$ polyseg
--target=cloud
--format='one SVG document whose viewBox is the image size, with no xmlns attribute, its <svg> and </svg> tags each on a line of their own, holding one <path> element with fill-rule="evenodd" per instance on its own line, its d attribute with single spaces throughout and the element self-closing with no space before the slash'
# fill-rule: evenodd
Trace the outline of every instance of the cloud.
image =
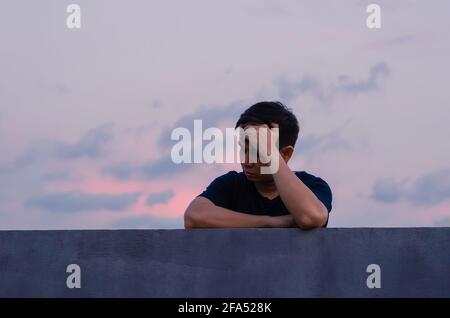
<svg viewBox="0 0 450 318">
<path fill-rule="evenodd" d="M 25 204 L 29 207 L 33 207 L 43 209 L 50 212 L 67 213 L 86 211 L 92 211 L 104 209 L 114 211 L 120 211 L 125 209 L 136 201 L 140 194 L 139 192 L 120 194 L 88 194 L 80 192 L 62 192 L 58 193 L 47 194 L 28 200 Z"/>
<path fill-rule="evenodd" d="M 438 220 L 433 223 L 433 226 L 440 227 L 450 227 L 450 218 L 446 218 Z"/>
<path fill-rule="evenodd" d="M 211 127 L 217 127 L 221 122 L 228 121 L 231 127 L 233 127 L 239 116 L 249 106 L 240 101 L 236 101 L 225 106 L 215 107 L 202 107 L 192 113 L 181 117 L 172 125 L 163 129 L 163 130 L 159 138 L 158 145 L 163 149 L 168 149 L 175 143 L 170 139 L 172 131 L 176 128 L 183 127 L 193 131 L 194 120 L 202 120 L 203 129 Z"/>
<path fill-rule="evenodd" d="M 310 94 L 322 102 L 328 101 L 335 95 L 339 93 L 355 94 L 379 89 L 381 80 L 389 75 L 390 70 L 386 63 L 379 63 L 370 68 L 367 79 L 359 81 L 352 81 L 346 76 L 341 76 L 338 83 L 326 88 L 319 80 L 311 76 L 305 76 L 300 82 L 292 83 L 282 79 L 278 84 L 279 94 L 282 100 L 290 101 L 298 95 L 302 93 Z M 183 127 L 193 131 L 194 120 L 202 120 L 203 129 L 210 127 L 217 127 L 222 122 L 228 122 L 229 126 L 233 127 L 239 116 L 248 105 L 242 101 L 235 101 L 225 106 L 215 107 L 202 107 L 191 113 L 181 117 L 173 124 L 163 129 L 158 139 L 158 146 L 162 152 L 167 152 L 175 142 L 170 138 L 172 131 L 176 128 Z M 151 180 L 163 176 L 171 175 L 191 169 L 193 165 L 179 165 L 172 162 L 170 155 L 165 155 L 158 160 L 140 164 L 135 164 L 128 162 L 117 163 L 106 167 L 103 172 L 121 180 L 126 180 L 138 177 Z M 328 151 L 334 149 L 350 149 L 350 145 L 342 136 L 340 128 L 321 136 L 307 136 L 301 139 L 302 152 L 311 153 L 318 151 Z"/>
<path fill-rule="evenodd" d="M 277 5 L 277 3 L 268 2 L 264 3 L 261 1 L 256 3 L 257 5 L 248 6 L 244 6 L 244 10 L 248 13 L 262 19 L 285 18 L 292 15 L 292 8 L 288 8 L 288 3 L 283 3 L 283 5 Z"/>
<path fill-rule="evenodd" d="M 6 165 L 11 169 L 18 168 L 23 168 L 32 164 L 33 164 L 43 158 L 45 158 L 54 151 L 54 145 L 50 142 L 46 140 L 39 140 L 33 142 L 30 147 L 21 154 L 13 161 Z"/>
<path fill-rule="evenodd" d="M 390 73 L 390 69 L 386 63 L 378 63 L 372 67 L 369 71 L 369 75 L 366 80 L 358 81 L 351 81 L 345 76 L 340 78 L 340 83 L 336 86 L 336 91 L 341 92 L 346 92 L 355 94 L 358 93 L 363 93 L 378 90 L 380 87 L 380 83 L 383 79 L 388 77 Z"/>
<path fill-rule="evenodd" d="M 122 229 L 177 229 L 184 228 L 184 222 L 182 217 L 173 219 L 171 218 L 156 217 L 151 215 L 138 215 L 140 216 L 135 216 L 117 219 L 111 223 L 111 228 Z"/>
<path fill-rule="evenodd" d="M 158 99 L 155 99 L 150 103 L 150 107 L 153 109 L 162 109 L 163 105 L 163 102 L 162 101 Z"/>
<path fill-rule="evenodd" d="M 345 139 L 342 133 L 344 128 L 347 124 L 347 123 L 339 127 L 338 127 L 326 133 L 318 135 L 308 135 L 304 137 L 300 135 L 297 144 L 297 146 L 302 154 L 309 156 L 313 156 L 317 153 L 324 153 L 330 151 L 342 149 L 345 150 L 349 150 L 353 148 L 349 141 Z"/>
<path fill-rule="evenodd" d="M 370 69 L 367 79 L 360 81 L 351 81 L 345 76 L 340 78 L 340 83 L 327 88 L 317 79 L 311 76 L 305 76 L 299 83 L 292 83 L 283 79 L 278 84 L 280 98 L 289 101 L 301 93 L 313 94 L 320 102 L 325 102 L 339 92 L 353 93 L 364 92 L 378 89 L 380 81 L 391 72 L 385 63 L 378 63 Z M 252 103 L 246 103 L 242 101 L 235 101 L 225 106 L 213 107 L 201 107 L 192 113 L 182 116 L 171 125 L 164 128 L 159 136 L 157 144 L 162 153 L 167 153 L 176 141 L 171 140 L 171 133 L 175 128 L 184 127 L 192 132 L 194 120 L 202 120 L 202 128 L 217 127 L 224 122 L 228 122 L 230 127 L 233 127 L 239 116 Z M 195 165 L 186 165 L 176 164 L 172 162 L 170 155 L 166 154 L 158 160 L 140 164 L 128 162 L 123 162 L 110 165 L 104 168 L 102 172 L 121 180 L 128 180 L 136 177 L 151 180 L 161 177 L 189 171 Z M 308 136 L 301 138 L 301 147 L 303 152 L 311 154 L 317 151 L 325 152 L 335 149 L 348 149 L 352 147 L 342 136 L 340 127 L 324 135 L 318 136 Z"/>
<path fill-rule="evenodd" d="M 37 161 L 40 156 L 40 152 L 38 148 L 34 147 L 29 149 L 20 155 L 14 160 L 14 164 L 13 165 L 18 168 L 27 166 Z"/>
<path fill-rule="evenodd" d="M 128 162 L 120 162 L 122 163 L 118 163 L 110 165 L 104 168 L 103 168 L 102 172 L 107 175 L 109 175 L 120 180 L 128 180 L 134 177 L 135 173 L 136 175 L 139 170 L 139 167 Z"/>
<path fill-rule="evenodd" d="M 415 44 L 420 43 L 424 43 L 425 40 L 426 42 L 426 37 L 424 37 L 424 35 L 420 33 L 415 33 L 417 34 L 409 34 L 397 35 L 390 38 L 383 39 L 379 41 L 374 42 L 374 47 L 378 47 L 382 46 L 389 47 L 401 46 Z"/>
<path fill-rule="evenodd" d="M 280 97 L 284 102 L 288 103 L 294 99 L 301 94 L 308 94 L 319 100 L 321 102 L 326 102 L 329 98 L 330 92 L 327 92 L 321 83 L 318 79 L 309 75 L 305 75 L 300 81 L 296 82 L 291 82 L 284 78 L 280 79 L 277 84 L 278 88 L 278 93 Z"/>
<path fill-rule="evenodd" d="M 48 157 L 47 153 L 51 153 L 52 148 L 49 142 L 41 140 L 39 141 L 35 141 L 29 148 L 19 155 L 13 160 L 8 162 L 3 163 L 0 167 L 0 175 L 12 174 L 19 170 L 20 170 L 37 162 L 43 158 Z"/>
<path fill-rule="evenodd" d="M 153 180 L 164 176 L 168 176 L 187 171 L 192 168 L 193 164 L 175 164 L 172 160 L 170 154 L 168 154 L 159 159 L 141 164 L 136 164 L 128 162 L 123 162 L 107 166 L 102 171 L 104 174 L 109 175 L 119 180 L 129 180 L 135 178 L 147 180 Z"/>
<path fill-rule="evenodd" d="M 104 154 L 107 143 L 113 139 L 113 124 L 105 124 L 98 127 L 91 129 L 76 142 L 72 144 L 63 142 L 57 142 L 46 140 L 42 140 L 34 141 L 30 147 L 12 161 L 4 164 L 0 167 L 0 173 L 4 173 L 11 172 L 15 169 L 25 167 L 35 163 L 42 159 L 58 158 L 61 159 L 74 159 L 82 157 L 89 157 L 93 158 L 98 157 Z"/>
<path fill-rule="evenodd" d="M 10 172 L 10 170 L 8 166 L 4 165 L 0 166 L 0 175 L 5 175 Z"/>
<path fill-rule="evenodd" d="M 172 125 L 163 130 L 158 140 L 158 145 L 161 151 L 166 153 L 176 142 L 171 140 L 170 137 L 172 130 L 179 127 L 183 127 L 189 129 L 192 133 L 194 120 L 201 119 L 203 130 L 210 127 L 217 127 L 224 122 L 229 122 L 232 129 L 240 115 L 247 107 L 243 102 L 234 102 L 224 107 L 212 108 L 201 108 L 194 112 L 184 116 L 179 119 Z M 190 171 L 196 165 L 192 164 L 174 164 L 169 153 L 159 159 L 140 164 L 128 162 L 121 162 L 109 165 L 103 169 L 103 173 L 111 176 L 120 180 L 129 180 L 135 178 L 139 178 L 149 180 L 153 180 L 163 176 L 170 176 L 176 174 Z M 339 127 L 323 135 L 311 135 L 303 137 L 301 135 L 299 141 L 301 152 L 310 156 L 314 155 L 317 151 L 321 153 L 338 149 L 351 149 L 352 145 L 342 136 L 342 130 L 348 123 L 348 121 Z"/>
<path fill-rule="evenodd" d="M 194 164 L 176 164 L 172 161 L 171 154 L 165 156 L 158 160 L 150 162 L 138 167 L 138 173 L 144 178 L 150 180 L 163 176 L 167 176 L 179 173 L 187 170 L 187 167 L 192 167 Z"/>
<path fill-rule="evenodd" d="M 70 177 L 69 173 L 66 171 L 56 171 L 58 172 L 53 172 L 45 174 L 46 175 L 41 176 L 41 180 L 44 181 L 64 181 L 69 179 Z"/>
<path fill-rule="evenodd" d="M 149 194 L 146 201 L 147 206 L 150 207 L 155 205 L 159 203 L 166 203 L 175 195 L 174 191 L 170 190 L 165 190 L 167 191 L 158 192 Z"/>
<path fill-rule="evenodd" d="M 65 143 L 59 143 L 56 148 L 56 153 L 59 158 L 68 159 L 73 159 L 83 157 L 89 157 L 93 158 L 98 157 L 104 154 L 104 149 L 106 145 L 109 141 L 113 139 L 112 124 L 106 124 L 90 130 L 75 143 L 71 144 Z"/>
<path fill-rule="evenodd" d="M 194 120 L 202 120 L 202 124 L 203 130 L 212 127 L 217 127 L 222 122 L 229 122 L 229 126 L 234 128 L 234 125 L 242 111 L 248 106 L 238 100 L 225 106 L 217 107 L 202 107 L 192 113 L 181 117 L 173 124 L 163 129 L 158 139 L 158 147 L 162 153 L 167 153 L 176 142 L 170 138 L 172 132 L 175 128 L 184 127 L 193 132 Z M 156 160 L 140 164 L 128 162 L 122 162 L 110 165 L 103 169 L 103 173 L 114 177 L 120 180 L 128 180 L 134 178 L 141 178 L 151 180 L 164 176 L 168 176 L 183 172 L 187 172 L 195 166 L 194 164 L 174 164 L 169 153 Z"/>
<path fill-rule="evenodd" d="M 406 198 L 411 202 L 423 205 L 433 204 L 437 204 L 442 202 L 450 198 L 450 169 L 447 169 L 434 172 L 427 175 L 422 176 L 416 180 L 412 187 L 408 193 Z"/>
<path fill-rule="evenodd" d="M 70 94 L 72 90 L 67 86 L 61 83 L 59 83 L 55 85 L 55 90 L 57 94 L 62 95 L 66 95 Z"/>
<path fill-rule="evenodd" d="M 391 71 L 388 65 L 384 62 L 380 62 L 371 67 L 369 70 L 367 79 L 361 80 L 353 80 L 347 75 L 343 75 L 339 76 L 338 80 L 326 86 L 322 81 L 315 77 L 310 75 L 305 75 L 299 82 L 292 82 L 284 78 L 277 81 L 278 92 L 282 101 L 288 103 L 300 95 L 309 95 L 316 99 L 323 104 L 331 102 L 336 95 L 343 94 L 354 95 L 379 90 L 381 86 L 381 82 L 390 75 Z"/>
<path fill-rule="evenodd" d="M 417 205 L 433 205 L 438 204 L 450 199 L 450 169 L 442 169 L 444 170 L 435 171 L 417 178 L 409 187 L 396 182 L 392 179 L 382 180 L 377 180 L 373 186 L 372 198 L 377 201 L 387 203 L 394 203 L 402 199 Z"/>
<path fill-rule="evenodd" d="M 402 195 L 402 191 L 401 187 L 398 183 L 391 179 L 381 179 L 383 180 L 378 180 L 374 182 L 373 188 L 373 192 L 371 198 L 377 201 L 387 203 L 392 203 L 396 202 L 400 199 Z"/>
</svg>

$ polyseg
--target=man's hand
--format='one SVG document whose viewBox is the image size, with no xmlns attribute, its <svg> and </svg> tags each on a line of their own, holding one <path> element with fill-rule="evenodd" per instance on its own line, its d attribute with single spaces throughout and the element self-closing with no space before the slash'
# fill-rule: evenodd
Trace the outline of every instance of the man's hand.
<svg viewBox="0 0 450 318">
<path fill-rule="evenodd" d="M 289 215 L 277 216 L 271 217 L 272 227 L 281 228 L 287 228 L 298 227 L 292 215 L 288 214 Z"/>
<path fill-rule="evenodd" d="M 261 174 L 272 174 L 278 172 L 279 162 L 279 124 L 273 123 L 270 129 L 267 124 L 257 125 L 252 125 L 248 126 L 242 131 L 240 131 L 240 136 L 239 143 L 243 150 L 248 148 L 248 157 L 246 161 L 253 163 L 259 162 L 261 165 Z M 248 142 L 246 142 L 246 138 L 248 138 Z"/>
</svg>

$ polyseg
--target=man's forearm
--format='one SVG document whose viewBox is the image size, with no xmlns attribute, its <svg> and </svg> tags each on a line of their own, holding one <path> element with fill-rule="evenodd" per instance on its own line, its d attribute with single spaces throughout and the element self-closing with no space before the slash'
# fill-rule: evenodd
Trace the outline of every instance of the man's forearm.
<svg viewBox="0 0 450 318">
<path fill-rule="evenodd" d="M 323 226 L 327 220 L 328 212 L 326 208 L 316 196 L 295 174 L 288 166 L 286 162 L 280 157 L 278 171 L 273 176 L 279 194 L 284 204 L 295 220 L 298 226 L 302 228 L 311 228 Z"/>
<path fill-rule="evenodd" d="M 293 226 L 293 219 L 290 219 L 291 216 L 274 217 L 266 215 L 253 215 L 234 211 L 213 205 L 214 204 L 194 204 L 193 206 L 189 206 L 185 214 L 185 228 L 251 228 L 274 227 L 288 227 Z"/>
<path fill-rule="evenodd" d="M 185 225 L 189 228 L 224 228 L 249 227 L 247 228 L 256 227 L 269 227 L 269 216 L 262 216 L 246 214 L 237 212 L 216 206 L 213 206 L 206 209 L 196 211 L 190 214 L 187 214 L 185 218 Z"/>
</svg>

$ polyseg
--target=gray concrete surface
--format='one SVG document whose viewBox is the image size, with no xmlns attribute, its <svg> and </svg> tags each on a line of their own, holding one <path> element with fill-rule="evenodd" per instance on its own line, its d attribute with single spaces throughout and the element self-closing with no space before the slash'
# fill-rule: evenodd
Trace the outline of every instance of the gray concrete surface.
<svg viewBox="0 0 450 318">
<path fill-rule="evenodd" d="M 306 232 L 296 229 L 147 230 L 83 230 L 61 231 L 0 231 L 0 297 L 6 297 L 433 297 L 450 297 L 450 228 L 370 228 L 336 229 L 331 228 Z M 380 277 L 381 288 L 368 288 L 366 280 L 369 275 L 366 271 L 368 264 L 379 264 L 381 271 Z M 65 281 L 70 274 L 65 272 L 68 264 L 79 264 L 81 288 L 68 288 Z"/>
</svg>

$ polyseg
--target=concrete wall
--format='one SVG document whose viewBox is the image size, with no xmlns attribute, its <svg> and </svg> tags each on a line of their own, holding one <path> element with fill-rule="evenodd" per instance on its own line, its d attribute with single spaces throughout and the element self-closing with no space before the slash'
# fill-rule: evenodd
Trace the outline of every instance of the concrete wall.
<svg viewBox="0 0 450 318">
<path fill-rule="evenodd" d="M 69 231 L 0 231 L 0 297 L 230 297 L 450 297 L 450 228 L 433 228 L 389 229 L 356 228 L 352 229 L 323 229 L 306 232 L 294 229 L 170 230 L 101 230 Z M 81 288 L 68 289 L 66 268 L 70 264 L 79 264 L 81 272 L 80 277 Z M 381 288 L 367 288 L 368 264 L 380 265 Z"/>
</svg>

